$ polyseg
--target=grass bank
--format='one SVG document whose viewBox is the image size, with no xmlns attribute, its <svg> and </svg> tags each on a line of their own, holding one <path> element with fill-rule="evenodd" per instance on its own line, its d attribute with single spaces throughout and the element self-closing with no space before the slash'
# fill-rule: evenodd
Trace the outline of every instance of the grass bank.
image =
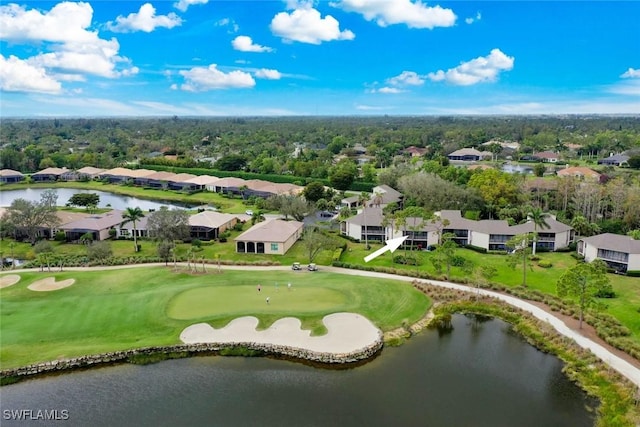
<svg viewBox="0 0 640 427">
<path fill-rule="evenodd" d="M 553 328 L 518 309 L 490 298 L 475 299 L 475 296 L 453 291 L 436 290 L 433 294 L 427 292 L 437 304 L 434 309 L 435 315 L 432 324 L 443 326 L 453 313 L 474 314 L 499 318 L 511 324 L 514 330 L 520 334 L 531 344 L 543 351 L 555 355 L 564 362 L 563 372 L 589 394 L 599 400 L 600 404 L 597 410 L 596 426 L 605 426 L 634 427 L 640 420 L 640 409 L 637 405 L 636 387 L 617 373 L 609 368 L 591 353 L 581 348 L 574 342 L 559 335 Z M 437 303 L 444 293 L 449 301 Z"/>
</svg>

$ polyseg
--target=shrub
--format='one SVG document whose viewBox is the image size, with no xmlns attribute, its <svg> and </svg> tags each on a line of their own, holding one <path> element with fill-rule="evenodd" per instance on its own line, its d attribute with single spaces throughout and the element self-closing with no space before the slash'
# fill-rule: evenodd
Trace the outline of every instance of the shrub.
<svg viewBox="0 0 640 427">
<path fill-rule="evenodd" d="M 487 254 L 487 249 L 480 247 L 472 245 L 464 245 L 465 248 L 472 250 L 476 252 L 483 253 Z"/>
<path fill-rule="evenodd" d="M 538 262 L 538 266 L 542 268 L 550 268 L 552 267 L 552 263 L 550 261 L 546 260 L 541 260 L 539 261 Z"/>
<path fill-rule="evenodd" d="M 463 256 L 459 255 L 454 255 L 451 259 L 451 265 L 457 267 L 461 267 L 465 265 L 466 261 L 466 260 Z"/>
<path fill-rule="evenodd" d="M 61 242 L 66 240 L 66 235 L 64 231 L 57 231 L 55 235 L 55 241 Z"/>
<path fill-rule="evenodd" d="M 530 257 L 529 255 L 529 260 L 532 261 L 539 261 L 541 258 L 537 255 L 531 255 Z"/>
<path fill-rule="evenodd" d="M 640 277 L 640 270 L 630 270 L 626 272 L 626 275 L 632 277 Z"/>
</svg>

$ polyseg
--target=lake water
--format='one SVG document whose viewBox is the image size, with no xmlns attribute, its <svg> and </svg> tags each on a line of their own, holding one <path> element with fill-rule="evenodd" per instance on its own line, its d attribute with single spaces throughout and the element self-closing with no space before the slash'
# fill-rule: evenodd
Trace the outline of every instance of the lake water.
<svg viewBox="0 0 640 427">
<path fill-rule="evenodd" d="M 103 208 L 108 206 L 114 209 L 124 210 L 128 207 L 140 207 L 143 211 L 147 211 L 151 209 L 158 209 L 162 206 L 177 207 L 184 207 L 184 205 L 168 202 L 148 200 L 101 191 L 61 188 L 56 188 L 58 195 L 58 200 L 57 205 L 64 206 L 73 195 L 77 193 L 94 193 L 100 195 L 99 207 Z M 48 189 L 36 188 L 27 188 L 25 189 L 4 191 L 0 191 L 0 206 L 5 207 L 10 206 L 13 200 L 20 198 L 35 202 L 40 201 L 41 194 Z"/>
<path fill-rule="evenodd" d="M 1 388 L 2 427 L 27 424 L 7 421 L 5 410 L 68 410 L 68 420 L 48 423 L 35 421 L 30 425 L 101 426 L 440 426 L 508 427 L 593 426 L 594 417 L 585 407 L 595 403 L 561 373 L 562 363 L 556 358 L 538 351 L 513 332 L 505 322 L 457 315 L 453 318 L 453 332 L 426 331 L 397 348 L 385 348 L 380 356 L 366 365 L 346 370 L 319 369 L 296 363 L 265 358 L 205 357 L 167 361 L 148 366 L 121 365 L 32 380 Z"/>
<path fill-rule="evenodd" d="M 533 173 L 533 168 L 528 166 L 517 165 L 511 164 L 504 164 L 502 167 L 502 171 L 509 173 L 516 173 L 529 174 Z"/>
</svg>

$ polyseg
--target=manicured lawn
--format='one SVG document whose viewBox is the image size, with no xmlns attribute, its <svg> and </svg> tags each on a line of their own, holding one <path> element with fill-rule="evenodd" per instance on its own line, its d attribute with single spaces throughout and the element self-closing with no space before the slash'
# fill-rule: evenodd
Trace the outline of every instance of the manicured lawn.
<svg viewBox="0 0 640 427">
<path fill-rule="evenodd" d="M 259 318 L 262 329 L 280 318 L 290 316 L 299 318 L 305 327 L 317 334 L 324 330 L 321 320 L 326 314 L 345 311 L 361 313 L 383 330 L 389 330 L 408 322 L 415 322 L 425 314 L 430 304 L 426 296 L 412 288 L 409 283 L 342 275 L 325 272 L 260 271 L 224 271 L 218 274 L 213 267 L 207 274 L 190 275 L 183 269 L 175 272 L 169 267 L 143 267 L 130 269 L 82 272 L 20 273 L 21 282 L 0 290 L 0 366 L 6 368 L 48 360 L 146 346 L 176 344 L 180 333 L 187 325 L 205 321 L 219 328 L 238 316 L 251 315 Z M 57 291 L 35 292 L 26 288 L 34 281 L 51 275 L 58 280 L 77 279 L 72 286 Z M 259 294 L 256 288 L 258 279 L 263 287 Z M 267 306 L 265 297 L 270 295 L 271 303 Z M 285 285 L 292 282 L 291 292 Z"/>
<path fill-rule="evenodd" d="M 611 314 L 632 331 L 632 338 L 640 343 L 640 278 L 627 277 L 614 274 L 608 274 L 618 298 L 601 300 L 606 306 L 606 312 Z M 532 262 L 532 268 L 527 270 L 527 286 L 557 296 L 556 283 L 561 274 L 569 267 L 578 262 L 567 253 L 539 253 L 540 258 L 551 262 L 553 266 L 549 268 L 540 268 L 536 262 Z M 508 286 L 517 286 L 522 284 L 523 273 L 521 265 L 513 269 L 507 265 L 506 255 L 496 254 L 483 254 L 467 249 L 458 249 L 456 253 L 473 262 L 476 266 L 483 265 L 493 265 L 497 270 L 497 275 L 491 280 Z M 416 270 L 416 266 L 405 266 L 392 263 L 392 256 L 389 252 L 365 264 L 363 258 L 381 246 L 373 244 L 371 250 L 365 250 L 363 243 L 349 243 L 349 250 L 344 253 L 341 260 L 348 263 L 411 270 Z M 420 252 L 416 254 L 421 262 L 419 270 L 438 275 L 430 260 L 433 254 L 429 252 Z M 452 267 L 451 274 L 451 280 L 466 278 L 466 274 L 460 268 Z M 404 250 L 398 249 L 395 254 L 403 254 Z"/>
</svg>

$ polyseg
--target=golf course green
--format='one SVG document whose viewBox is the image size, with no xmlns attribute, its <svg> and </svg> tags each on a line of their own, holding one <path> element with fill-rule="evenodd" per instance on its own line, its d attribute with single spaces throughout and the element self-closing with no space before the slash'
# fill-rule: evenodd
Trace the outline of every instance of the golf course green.
<svg viewBox="0 0 640 427">
<path fill-rule="evenodd" d="M 429 299 L 406 282 L 336 274 L 327 272 L 255 271 L 227 270 L 194 274 L 180 268 L 146 266 L 111 270 L 32 272 L 19 272 L 20 281 L 0 290 L 0 369 L 6 369 L 44 361 L 150 346 L 178 344 L 181 331 L 195 322 L 205 322 L 216 328 L 222 327 L 235 318 L 249 315 L 259 318 L 259 329 L 267 328 L 279 318 L 295 317 L 301 320 L 303 328 L 319 336 L 326 331 L 321 319 L 328 314 L 339 312 L 353 312 L 363 315 L 384 331 L 417 321 L 425 315 L 430 305 Z M 52 276 L 57 282 L 75 278 L 73 285 L 57 290 L 38 293 L 27 288 L 31 283 Z"/>
</svg>

